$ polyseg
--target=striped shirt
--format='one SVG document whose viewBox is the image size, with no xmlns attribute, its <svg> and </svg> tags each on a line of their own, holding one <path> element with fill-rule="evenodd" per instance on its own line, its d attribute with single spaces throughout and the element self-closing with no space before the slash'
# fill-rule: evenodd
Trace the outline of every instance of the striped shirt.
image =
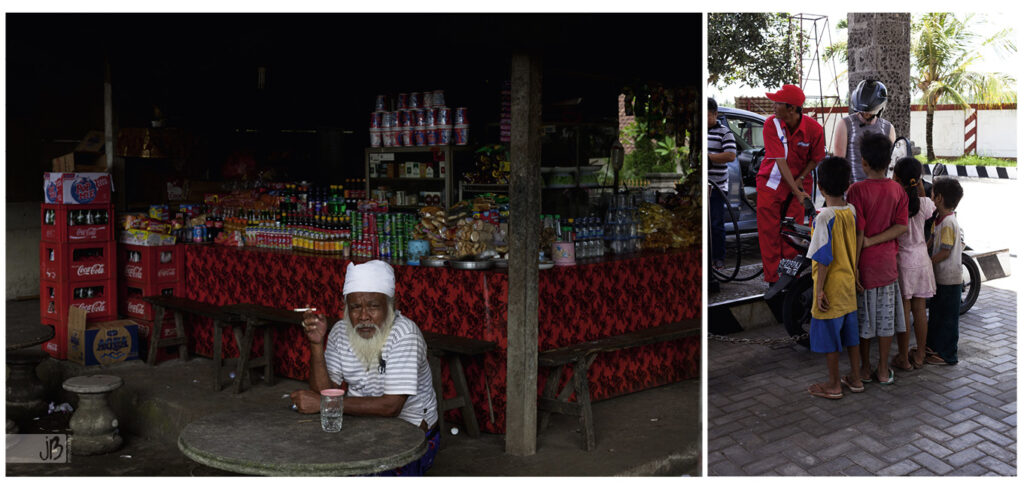
<svg viewBox="0 0 1024 489">
<path fill-rule="evenodd" d="M 408 395 L 399 417 L 417 426 L 425 419 L 428 426 L 433 426 L 437 420 L 437 402 L 432 383 L 432 377 L 427 355 L 427 347 L 422 335 L 416 324 L 396 310 L 394 323 L 381 352 L 382 365 L 372 366 L 368 371 L 350 347 L 347 326 L 343 320 L 336 323 L 329 334 L 325 350 L 325 361 L 330 380 L 339 385 L 346 380 L 348 384 L 347 396 L 362 397 L 379 397 L 385 395 Z"/>
<path fill-rule="evenodd" d="M 715 153 L 730 152 L 735 156 L 737 152 L 734 136 L 728 127 L 724 126 L 720 121 L 716 121 L 716 125 L 708 130 L 707 150 L 709 155 Z M 717 186 L 724 192 L 728 192 L 728 163 L 715 164 L 709 161 L 708 170 L 708 179 Z"/>
</svg>

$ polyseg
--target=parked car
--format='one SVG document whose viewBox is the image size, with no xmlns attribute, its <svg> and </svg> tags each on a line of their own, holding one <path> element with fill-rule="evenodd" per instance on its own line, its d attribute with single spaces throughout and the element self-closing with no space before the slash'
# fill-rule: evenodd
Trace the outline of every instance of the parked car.
<svg viewBox="0 0 1024 489">
<path fill-rule="evenodd" d="M 725 228 L 727 235 L 732 235 L 738 230 L 740 234 L 757 233 L 756 216 L 756 190 L 755 177 L 764 154 L 763 131 L 765 116 L 744 110 L 720 106 L 718 110 L 718 120 L 730 129 L 734 135 L 737 147 L 737 158 L 728 163 L 728 199 L 736 220 L 736 229 L 729 213 L 725 217 Z"/>
</svg>

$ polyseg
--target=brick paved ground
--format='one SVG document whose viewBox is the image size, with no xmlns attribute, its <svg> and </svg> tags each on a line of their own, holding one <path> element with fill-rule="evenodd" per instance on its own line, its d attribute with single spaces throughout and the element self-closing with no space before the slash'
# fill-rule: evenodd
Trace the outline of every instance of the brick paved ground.
<svg viewBox="0 0 1024 489">
<path fill-rule="evenodd" d="M 865 393 L 853 394 L 846 390 L 841 401 L 811 397 L 805 390 L 809 384 L 826 380 L 827 374 L 824 357 L 797 345 L 776 348 L 710 341 L 708 356 L 708 473 L 713 476 L 763 475 L 1016 475 L 1017 428 L 1016 381 L 1016 292 L 984 285 L 977 305 L 960 320 L 959 364 L 955 366 L 927 366 L 909 373 L 896 370 L 896 384 L 887 387 L 868 383 Z M 785 334 L 781 325 L 735 334 L 739 337 L 777 337 Z M 844 373 L 848 368 L 845 353 L 840 364 Z"/>
</svg>

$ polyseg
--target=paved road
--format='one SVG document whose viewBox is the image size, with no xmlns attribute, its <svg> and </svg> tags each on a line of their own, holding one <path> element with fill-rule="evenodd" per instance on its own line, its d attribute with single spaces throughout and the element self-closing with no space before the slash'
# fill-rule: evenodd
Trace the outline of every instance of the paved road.
<svg viewBox="0 0 1024 489">
<path fill-rule="evenodd" d="M 710 342 L 708 350 L 708 474 L 713 476 L 762 475 L 1016 475 L 1016 354 L 1016 283 L 1013 277 L 987 282 L 976 306 L 961 318 L 960 364 L 949 367 L 930 366 L 911 372 L 896 372 L 896 383 L 890 387 L 871 383 L 863 394 L 849 394 L 836 402 L 807 395 L 805 387 L 826 377 L 824 356 L 794 345 L 773 349 L 765 346 Z M 755 338 L 783 336 L 781 325 L 747 331 L 734 336 Z"/>
</svg>

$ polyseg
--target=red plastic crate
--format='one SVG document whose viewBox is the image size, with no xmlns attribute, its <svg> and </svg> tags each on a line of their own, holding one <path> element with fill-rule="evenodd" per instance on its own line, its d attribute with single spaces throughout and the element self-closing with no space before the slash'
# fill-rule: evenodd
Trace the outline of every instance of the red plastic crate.
<svg viewBox="0 0 1024 489">
<path fill-rule="evenodd" d="M 140 341 L 139 356 L 142 359 L 148 361 L 149 348 L 152 337 L 152 333 L 156 327 L 154 322 L 136 319 L 133 318 L 139 327 L 139 337 Z M 177 346 L 158 348 L 156 358 L 157 363 L 167 360 L 179 358 Z M 160 338 L 168 338 L 176 336 L 176 327 L 173 318 L 163 321 L 160 326 Z"/>
<path fill-rule="evenodd" d="M 71 305 L 85 309 L 87 313 L 86 320 L 91 322 L 112 320 L 117 318 L 117 313 L 115 309 L 117 304 L 117 284 L 115 280 L 87 281 L 79 282 L 55 282 L 40 280 L 40 306 L 42 322 L 48 324 L 54 324 L 50 321 L 58 321 L 66 323 Z M 92 296 L 88 296 L 91 288 Z"/>
<path fill-rule="evenodd" d="M 41 241 L 62 243 L 75 242 L 98 242 L 115 241 L 114 232 L 117 225 L 113 205 L 109 204 L 90 204 L 76 205 L 54 204 L 41 204 Z M 86 213 L 94 213 L 98 211 L 105 211 L 107 217 L 104 224 L 88 224 L 88 220 L 82 224 L 69 224 L 69 215 L 76 216 Z M 52 222 L 46 219 L 52 214 Z"/>
<path fill-rule="evenodd" d="M 114 242 L 56 243 L 42 241 L 40 245 L 40 278 L 47 281 L 60 282 L 103 281 L 114 278 Z"/>
<path fill-rule="evenodd" d="M 118 251 L 119 277 L 133 282 L 147 284 L 184 282 L 184 252 L 183 245 L 157 246 L 142 246 L 123 244 L 118 244 Z"/>
<path fill-rule="evenodd" d="M 53 326 L 55 333 L 53 338 L 42 345 L 42 350 L 53 358 L 61 360 L 67 359 L 68 345 L 67 317 L 62 321 L 47 319 L 42 321 L 43 324 Z"/>
<path fill-rule="evenodd" d="M 121 315 L 148 321 L 154 321 L 154 313 L 152 305 L 141 298 L 158 295 L 168 295 L 180 297 L 184 297 L 184 283 L 165 283 L 147 284 L 131 281 L 121 280 L 119 284 L 119 295 L 120 299 L 118 309 Z M 172 311 L 166 311 L 164 317 L 173 319 Z"/>
</svg>

